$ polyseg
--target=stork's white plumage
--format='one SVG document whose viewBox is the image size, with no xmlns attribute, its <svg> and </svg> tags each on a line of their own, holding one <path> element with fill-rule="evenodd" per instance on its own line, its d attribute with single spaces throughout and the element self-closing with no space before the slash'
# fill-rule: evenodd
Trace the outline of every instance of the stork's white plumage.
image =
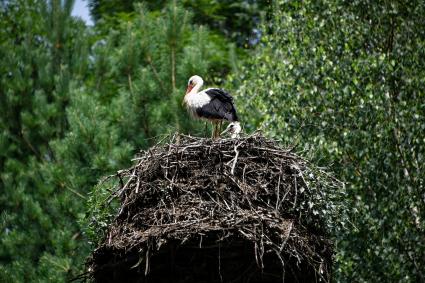
<svg viewBox="0 0 425 283">
<path fill-rule="evenodd" d="M 199 76 L 195 75 L 189 79 L 186 94 L 183 102 L 193 117 L 208 120 L 213 123 L 213 138 L 217 138 L 219 135 L 219 125 L 224 120 L 231 122 L 223 133 L 225 132 L 229 132 L 233 138 L 237 137 L 241 131 L 241 127 L 236 113 L 236 109 L 234 105 L 232 96 L 223 90 L 216 88 L 210 88 L 200 91 L 200 89 L 203 85 L 203 79 Z"/>
</svg>

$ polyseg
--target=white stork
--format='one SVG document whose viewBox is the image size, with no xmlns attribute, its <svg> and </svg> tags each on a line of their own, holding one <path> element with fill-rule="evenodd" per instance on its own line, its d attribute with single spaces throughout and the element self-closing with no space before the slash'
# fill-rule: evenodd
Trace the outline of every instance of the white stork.
<svg viewBox="0 0 425 283">
<path fill-rule="evenodd" d="M 232 96 L 223 90 L 216 88 L 209 88 L 202 91 L 199 91 L 203 84 L 203 79 L 199 76 L 195 75 L 189 79 L 186 94 L 183 101 L 192 117 L 208 120 L 212 122 L 213 126 L 212 136 L 214 139 L 219 137 L 220 133 L 219 125 L 221 126 L 222 121 L 225 120 L 231 122 L 223 133 L 228 132 L 230 133 L 232 138 L 237 138 L 241 130 L 241 127 L 236 113 L 236 109 L 234 105 Z"/>
</svg>

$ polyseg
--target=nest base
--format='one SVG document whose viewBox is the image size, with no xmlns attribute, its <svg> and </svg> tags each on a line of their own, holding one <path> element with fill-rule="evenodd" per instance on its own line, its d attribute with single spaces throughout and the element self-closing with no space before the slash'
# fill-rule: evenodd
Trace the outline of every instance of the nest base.
<svg viewBox="0 0 425 283">
<path fill-rule="evenodd" d="M 148 259 L 142 258 L 137 250 L 132 251 L 116 250 L 104 251 L 97 255 L 97 261 L 102 264 L 102 268 L 96 270 L 93 275 L 96 282 L 147 282 L 166 283 L 170 282 L 181 283 L 198 282 L 202 283 L 243 282 L 276 283 L 281 282 L 313 282 L 317 280 L 314 269 L 307 265 L 298 263 L 294 260 L 285 260 L 285 265 L 283 266 L 278 256 L 273 253 L 264 254 L 260 262 L 256 262 L 255 248 L 253 243 L 242 239 L 227 240 L 219 243 L 215 242 L 205 243 L 205 238 L 200 248 L 201 238 L 198 243 L 193 241 L 183 244 L 177 241 L 170 242 L 163 246 Z M 146 266 L 149 272 L 145 275 Z"/>
</svg>

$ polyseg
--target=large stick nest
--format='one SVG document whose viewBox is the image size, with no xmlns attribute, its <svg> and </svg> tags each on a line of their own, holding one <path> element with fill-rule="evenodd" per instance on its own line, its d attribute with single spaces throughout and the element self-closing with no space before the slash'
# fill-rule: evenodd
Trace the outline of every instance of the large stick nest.
<svg viewBox="0 0 425 283">
<path fill-rule="evenodd" d="M 121 202 L 116 217 L 108 227 L 104 239 L 88 261 L 90 275 L 97 282 L 119 282 L 124 280 L 131 282 L 280 282 L 284 279 L 297 282 L 329 281 L 332 262 L 332 243 L 327 237 L 326 220 L 323 216 L 331 203 L 328 191 L 338 189 L 341 184 L 290 150 L 282 148 L 275 142 L 258 135 L 243 138 L 214 140 L 182 136 L 175 136 L 167 145 L 160 145 L 140 154 L 135 160 L 135 165 L 114 175 L 119 181 L 112 196 Z"/>
</svg>

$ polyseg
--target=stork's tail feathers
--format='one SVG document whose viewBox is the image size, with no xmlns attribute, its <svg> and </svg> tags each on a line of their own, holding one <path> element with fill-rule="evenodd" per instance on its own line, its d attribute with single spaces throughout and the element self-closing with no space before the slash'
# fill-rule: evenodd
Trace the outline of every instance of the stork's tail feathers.
<svg viewBox="0 0 425 283">
<path fill-rule="evenodd" d="M 226 132 L 230 133 L 231 138 L 238 138 L 240 133 L 242 129 L 240 123 L 236 121 L 235 122 L 231 122 L 227 127 L 221 134 L 228 133 Z"/>
</svg>

